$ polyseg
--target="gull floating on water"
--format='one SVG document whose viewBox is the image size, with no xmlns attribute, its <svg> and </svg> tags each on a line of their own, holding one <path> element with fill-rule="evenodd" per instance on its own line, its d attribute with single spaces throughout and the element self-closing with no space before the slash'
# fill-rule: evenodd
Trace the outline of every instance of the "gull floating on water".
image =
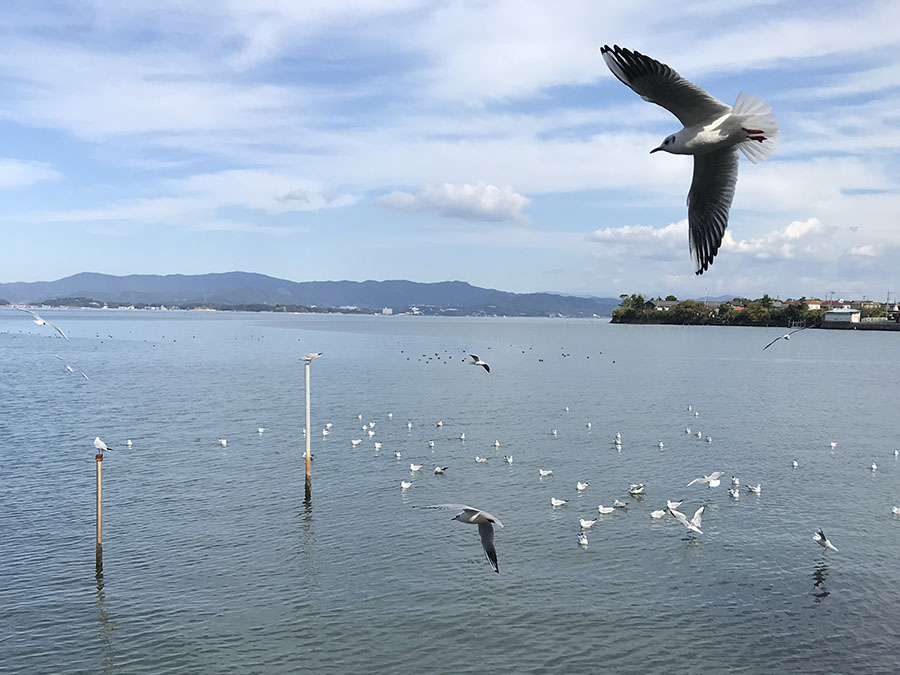
<svg viewBox="0 0 900 675">
<path fill-rule="evenodd" d="M 711 443 L 712 441 L 711 435 L 706 437 L 706 442 Z"/>
<path fill-rule="evenodd" d="M 792 461 L 792 466 L 793 468 L 797 468 L 799 467 L 799 463 L 796 459 Z"/>
<path fill-rule="evenodd" d="M 576 484 L 576 490 L 580 492 L 581 491 L 585 490 L 589 485 L 589 483 L 585 482 L 578 481 Z"/>
<path fill-rule="evenodd" d="M 480 359 L 477 355 L 473 354 L 468 355 L 473 359 L 470 365 L 479 366 L 483 366 L 486 372 L 490 373 L 490 368 L 488 364 Z"/>
<path fill-rule="evenodd" d="M 264 427 L 258 427 L 257 432 L 261 435 L 264 433 L 265 429 Z"/>
<path fill-rule="evenodd" d="M 567 504 L 567 500 L 564 500 L 553 497 L 551 497 L 551 506 L 554 507 L 558 507 L 563 506 Z"/>
<path fill-rule="evenodd" d="M 699 534 L 703 534 L 701 529 L 702 519 L 702 515 L 705 509 L 705 506 L 701 506 L 694 514 L 690 520 L 682 513 L 676 510 L 670 510 L 670 513 L 691 532 L 695 532 Z"/>
<path fill-rule="evenodd" d="M 361 444 L 362 443 L 362 439 L 354 439 L 352 440 L 351 441 L 351 446 L 355 447 Z"/>
<path fill-rule="evenodd" d="M 551 431 L 551 435 L 555 437 L 559 434 L 558 433 L 556 429 L 552 429 Z"/>
<path fill-rule="evenodd" d="M 496 448 L 500 447 L 500 442 L 499 440 L 495 440 L 493 446 Z"/>
<path fill-rule="evenodd" d="M 698 439 L 702 438 L 702 432 L 698 431 L 696 432 L 696 436 Z"/>
<path fill-rule="evenodd" d="M 838 553 L 838 550 L 827 538 L 822 529 L 819 529 L 812 538 L 815 541 L 823 548 L 823 556 L 828 550 L 832 550 Z"/>
<path fill-rule="evenodd" d="M 796 333 L 806 329 L 806 327 L 797 329 L 776 338 L 766 345 L 763 349 L 764 351 L 780 340 L 784 340 L 788 341 L 790 340 L 790 336 Z"/>
<path fill-rule="evenodd" d="M 415 472 L 419 471 L 422 467 L 422 465 L 415 464 L 413 463 L 409 463 L 409 468 L 411 472 Z"/>
<path fill-rule="evenodd" d="M 900 515 L 900 507 L 897 506 L 893 506 L 891 510 L 892 514 L 895 515 Z"/>
<path fill-rule="evenodd" d="M 376 441 L 375 443 L 374 441 L 374 449 L 377 451 L 381 449 L 383 445 L 383 443 L 381 442 Z"/>
<path fill-rule="evenodd" d="M 460 434 L 459 437 L 460 440 L 465 441 L 466 437 L 464 432 Z"/>
<path fill-rule="evenodd" d="M 219 444 L 223 447 L 226 447 L 227 445 L 227 439 L 223 439 L 218 439 Z"/>
<path fill-rule="evenodd" d="M 578 534 L 578 544 L 583 547 L 586 547 L 588 544 L 588 538 L 584 532 L 582 532 Z"/>
<path fill-rule="evenodd" d="M 664 444 L 661 440 L 658 444 L 658 446 L 661 450 L 662 449 L 664 448 Z"/>
<path fill-rule="evenodd" d="M 835 449 L 837 445 L 837 443 L 832 441 L 830 444 L 831 449 Z"/>
<path fill-rule="evenodd" d="M 634 496 L 641 494 L 643 494 L 644 490 L 644 484 L 631 484 L 629 488 L 629 493 Z"/>
<path fill-rule="evenodd" d="M 400 451 L 395 451 L 394 455 L 396 459 L 401 459 L 402 456 Z"/>
<path fill-rule="evenodd" d="M 325 428 L 323 428 L 321 432 L 321 434 L 323 437 L 328 435 L 329 434 L 329 430 Z"/>
<path fill-rule="evenodd" d="M 709 487 L 717 487 L 720 483 L 720 477 L 725 473 L 720 471 L 715 471 L 708 475 L 701 478 L 697 478 L 691 481 L 686 487 L 690 487 L 695 484 L 702 483 L 707 483 Z"/>
<path fill-rule="evenodd" d="M 613 505 L 614 508 L 626 508 L 628 504 L 618 499 L 615 499 Z"/>
<path fill-rule="evenodd" d="M 592 428 L 592 424 L 591 422 L 587 422 L 586 424 L 586 428 L 590 430 Z"/>
<path fill-rule="evenodd" d="M 126 440 L 126 446 L 130 448 L 131 447 L 133 446 L 133 443 L 131 439 L 127 439 L 129 440 Z"/>
<path fill-rule="evenodd" d="M 731 488 L 728 490 L 728 494 L 734 499 L 739 499 L 740 494 L 739 489 L 735 488 Z"/>
<path fill-rule="evenodd" d="M 584 529 L 591 529 L 596 522 L 596 519 L 579 519 L 580 527 Z"/>
<path fill-rule="evenodd" d="M 749 491 L 755 494 L 761 494 L 761 484 L 757 484 L 756 486 L 746 486 L 748 490 Z"/>
<path fill-rule="evenodd" d="M 732 476 L 731 482 L 733 486 L 738 486 L 740 485 L 740 481 L 738 477 L 734 476 Z"/>
<path fill-rule="evenodd" d="M 502 523 L 494 516 L 477 508 L 459 504 L 441 504 L 422 507 L 421 508 L 460 510 L 460 512 L 451 519 L 464 523 L 477 524 L 485 556 L 491 565 L 495 572 L 499 573 L 497 554 L 493 541 L 493 524 L 503 527 Z"/>
<path fill-rule="evenodd" d="M 401 481 L 401 489 L 404 490 L 409 489 L 407 488 L 411 487 L 412 483 L 408 481 Z"/>
<path fill-rule="evenodd" d="M 437 475 L 443 475 L 447 469 L 449 467 L 441 467 L 439 466 L 434 468 L 434 474 Z"/>
<path fill-rule="evenodd" d="M 614 507 L 605 507 L 602 505 L 598 505 L 598 513 L 603 515 L 607 515 L 612 513 L 616 510 L 615 509 Z"/>
<path fill-rule="evenodd" d="M 392 419 L 393 415 L 393 413 L 389 411 L 387 415 L 388 419 Z"/>
<path fill-rule="evenodd" d="M 539 474 L 541 478 L 549 476 L 553 474 L 553 470 L 549 470 L 539 469 Z"/>
<path fill-rule="evenodd" d="M 436 424 L 437 429 L 438 428 L 441 428 L 443 426 L 443 422 L 442 421 L 438 421 Z"/>
<path fill-rule="evenodd" d="M 413 426 L 411 421 L 408 421 L 407 423 L 407 427 L 410 431 L 412 429 L 412 425 Z"/>
<path fill-rule="evenodd" d="M 433 440 L 429 440 L 428 442 L 428 446 L 429 448 L 433 448 L 435 447 L 435 443 Z"/>
<path fill-rule="evenodd" d="M 666 513 L 666 510 L 661 509 L 659 510 L 655 510 L 650 513 L 650 517 L 654 519 L 660 519 L 664 517 Z"/>
<path fill-rule="evenodd" d="M 876 471 L 878 467 L 877 468 L 877 464 L 873 462 L 871 465 L 870 469 L 873 471 Z"/>
<path fill-rule="evenodd" d="M 475 462 L 478 463 L 484 463 L 488 462 L 486 457 L 476 456 L 475 458 Z"/>
<path fill-rule="evenodd" d="M 508 455 L 505 455 L 504 458 L 506 462 L 506 463 L 511 464 L 513 463 L 513 457 Z"/>
<path fill-rule="evenodd" d="M 56 325 L 46 320 L 39 316 L 36 312 L 29 310 L 17 307 L 18 310 L 27 313 L 32 316 L 35 324 L 40 325 L 45 325 L 50 327 L 56 331 L 64 338 L 68 341 L 69 340 L 65 333 Z"/>
<path fill-rule="evenodd" d="M 691 434 L 692 432 L 690 428 L 688 426 L 685 430 L 686 435 L 687 434 Z"/>
</svg>

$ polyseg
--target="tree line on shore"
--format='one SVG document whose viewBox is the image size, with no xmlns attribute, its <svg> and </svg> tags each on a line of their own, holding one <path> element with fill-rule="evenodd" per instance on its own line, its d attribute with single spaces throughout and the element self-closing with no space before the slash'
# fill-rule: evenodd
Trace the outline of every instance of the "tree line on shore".
<svg viewBox="0 0 900 675">
<path fill-rule="evenodd" d="M 810 310 L 804 298 L 790 303 L 781 303 L 765 295 L 760 299 L 735 298 L 731 301 L 716 303 L 691 300 L 677 301 L 674 296 L 668 296 L 668 302 L 678 302 L 663 310 L 658 309 L 639 294 L 621 296 L 622 304 L 612 312 L 612 323 L 674 324 L 683 325 L 803 326 L 808 327 L 818 327 L 824 322 L 824 309 Z"/>
</svg>

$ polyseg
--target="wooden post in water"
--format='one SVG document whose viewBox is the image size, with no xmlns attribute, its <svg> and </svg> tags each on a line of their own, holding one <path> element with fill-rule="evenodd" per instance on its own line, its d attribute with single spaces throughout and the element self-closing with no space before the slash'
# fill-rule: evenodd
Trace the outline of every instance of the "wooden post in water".
<svg viewBox="0 0 900 675">
<path fill-rule="evenodd" d="M 102 470 L 103 452 L 98 452 L 95 457 L 96 463 L 96 562 L 97 574 L 102 574 Z"/>
<path fill-rule="evenodd" d="M 305 478 L 306 500 L 308 501 L 311 496 L 311 451 L 310 447 L 311 439 L 311 422 L 310 399 L 310 365 L 313 360 L 321 356 L 320 352 L 316 353 L 309 353 L 300 358 L 305 362 L 305 387 L 306 439 L 305 464 L 306 474 Z"/>
<path fill-rule="evenodd" d="M 311 482 L 311 418 L 310 395 L 310 370 L 311 360 L 305 360 L 305 404 L 306 422 L 305 426 L 306 430 L 305 439 L 306 445 L 305 458 L 306 482 L 308 486 Z"/>
</svg>

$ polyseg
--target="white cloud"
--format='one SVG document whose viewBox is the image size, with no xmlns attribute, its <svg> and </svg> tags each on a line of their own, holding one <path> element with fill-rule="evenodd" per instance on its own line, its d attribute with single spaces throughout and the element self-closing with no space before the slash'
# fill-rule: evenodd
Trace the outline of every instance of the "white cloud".
<svg viewBox="0 0 900 675">
<path fill-rule="evenodd" d="M 871 244 L 870 244 L 853 247 L 849 250 L 849 254 L 854 256 L 871 257 L 877 257 L 881 255 L 881 251 L 878 246 Z"/>
<path fill-rule="evenodd" d="M 595 250 L 594 255 L 598 257 L 632 258 L 675 259 L 679 257 L 687 258 L 687 218 L 660 228 L 644 225 L 629 225 L 618 227 L 610 227 L 596 230 L 584 236 L 584 241 L 596 244 L 604 244 L 602 248 Z"/>
<path fill-rule="evenodd" d="M 0 189 L 8 189 L 23 188 L 42 181 L 53 180 L 59 177 L 58 172 L 49 165 L 42 163 L 0 158 Z"/>
<path fill-rule="evenodd" d="M 407 212 L 432 211 L 442 216 L 469 220 L 492 221 L 520 221 L 524 219 L 523 211 L 532 200 L 514 191 L 511 186 L 500 187 L 480 182 L 476 184 L 457 184 L 447 183 L 425 186 L 415 195 L 407 192 L 397 191 L 381 196 L 375 202 L 384 207 Z"/>
<path fill-rule="evenodd" d="M 794 221 L 781 229 L 769 231 L 760 237 L 736 240 L 727 229 L 720 250 L 749 255 L 761 260 L 774 259 L 798 259 L 818 261 L 835 260 L 840 253 L 833 239 L 838 227 L 823 224 L 818 218 L 813 217 L 803 221 Z"/>
</svg>

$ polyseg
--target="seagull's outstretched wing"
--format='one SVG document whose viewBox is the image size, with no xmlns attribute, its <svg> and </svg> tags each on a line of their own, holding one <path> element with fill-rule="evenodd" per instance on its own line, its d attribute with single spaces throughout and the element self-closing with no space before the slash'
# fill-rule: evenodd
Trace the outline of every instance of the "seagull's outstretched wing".
<svg viewBox="0 0 900 675">
<path fill-rule="evenodd" d="M 717 480 L 721 478 L 724 474 L 724 472 L 720 471 L 715 471 L 710 474 L 707 478 L 711 480 Z"/>
<path fill-rule="evenodd" d="M 670 508 L 670 513 L 681 523 L 686 527 L 690 529 L 690 522 L 684 514 L 679 511 Z"/>
<path fill-rule="evenodd" d="M 787 334 L 790 335 L 792 335 L 796 333 L 808 329 L 806 328 L 810 328 L 807 326 L 802 328 L 796 329 Z"/>
<path fill-rule="evenodd" d="M 738 151 L 733 147 L 726 147 L 706 154 L 694 156 L 694 167 L 692 184 L 687 199 L 689 227 L 689 242 L 691 258 L 697 275 L 702 274 L 712 262 L 721 244 L 728 222 L 729 211 L 733 200 L 738 171 L 739 157 Z"/>
<path fill-rule="evenodd" d="M 473 360 L 472 363 L 476 363 L 476 362 L 480 361 L 480 359 L 477 355 L 473 354 L 469 354 L 470 358 Z"/>
<path fill-rule="evenodd" d="M 774 344 L 780 340 L 783 339 L 783 336 L 779 336 L 766 345 L 763 349 L 763 351 L 767 349 Z"/>
<path fill-rule="evenodd" d="M 483 362 L 481 364 L 488 373 L 490 373 L 490 368 L 488 364 Z"/>
<path fill-rule="evenodd" d="M 705 509 L 705 506 L 701 506 L 700 508 L 696 510 L 692 518 L 691 519 L 690 523 L 699 530 L 701 526 L 702 522 L 702 515 Z"/>
<path fill-rule="evenodd" d="M 695 484 L 708 482 L 707 481 L 707 477 L 702 477 L 704 478 L 697 478 L 692 480 L 686 487 L 690 487 Z"/>
<path fill-rule="evenodd" d="M 493 542 L 493 526 L 488 522 L 483 522 L 478 524 L 479 532 L 486 559 L 488 560 L 495 572 L 499 573 L 497 554 Z"/>
<path fill-rule="evenodd" d="M 706 121 L 710 121 L 729 112 L 731 108 L 713 97 L 701 88 L 682 77 L 670 67 L 638 52 L 615 46 L 604 45 L 600 50 L 605 62 L 616 77 L 636 92 L 645 100 L 659 105 L 674 114 L 686 128 Z"/>
</svg>

